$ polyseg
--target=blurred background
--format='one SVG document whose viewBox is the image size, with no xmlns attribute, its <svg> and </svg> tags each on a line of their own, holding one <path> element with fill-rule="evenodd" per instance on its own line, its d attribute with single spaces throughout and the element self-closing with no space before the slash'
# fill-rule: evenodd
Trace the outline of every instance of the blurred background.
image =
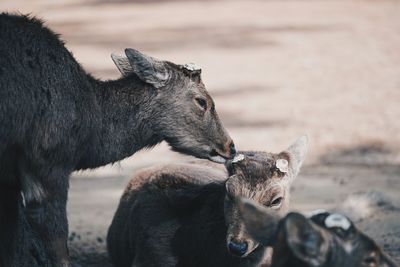
<svg viewBox="0 0 400 267">
<path fill-rule="evenodd" d="M 109 56 L 129 46 L 158 58 L 180 63 L 194 62 L 203 68 L 203 80 L 214 99 L 221 118 L 239 149 L 278 152 L 284 149 L 302 134 L 309 134 L 310 148 L 304 168 L 293 186 L 291 202 L 292 209 L 306 212 L 316 208 L 330 209 L 355 203 L 364 219 L 358 220 L 358 225 L 381 244 L 395 259 L 400 260 L 400 119 L 400 1 L 302 0 L 295 1 L 215 0 L 170 0 L 58 0 L 8 1 L 0 0 L 0 11 L 29 13 L 45 20 L 47 26 L 59 33 L 69 49 L 84 68 L 100 79 L 114 79 L 120 75 Z M 86 266 L 109 266 L 105 251 L 105 236 L 120 196 L 127 182 L 139 169 L 161 163 L 189 161 L 194 159 L 170 151 L 165 143 L 150 151 L 142 151 L 118 164 L 72 175 L 68 207 L 70 226 L 70 247 L 74 261 Z"/>
</svg>

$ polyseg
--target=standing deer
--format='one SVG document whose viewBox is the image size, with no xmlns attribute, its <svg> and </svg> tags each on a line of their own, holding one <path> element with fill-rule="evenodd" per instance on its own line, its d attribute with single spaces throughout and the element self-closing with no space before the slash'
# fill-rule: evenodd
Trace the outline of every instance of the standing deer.
<svg viewBox="0 0 400 267">
<path fill-rule="evenodd" d="M 139 150 L 152 147 L 164 140 L 170 144 L 173 150 L 222 163 L 235 154 L 234 144 L 219 120 L 213 100 L 207 92 L 201 79 L 200 70 L 192 65 L 179 65 L 147 56 L 133 49 L 125 49 L 125 55 L 111 55 L 122 75 L 120 79 L 108 81 L 98 80 L 83 70 L 57 35 L 43 25 L 41 21 L 25 16 L 2 13 L 0 20 L 0 188 L 7 188 L 7 194 L 0 194 L 0 266 L 15 266 L 17 246 L 16 237 L 18 222 L 18 201 L 21 191 L 24 197 L 29 223 L 43 242 L 53 266 L 70 266 L 67 246 L 68 226 L 66 211 L 70 173 L 76 170 L 90 169 L 116 162 L 132 155 Z"/>
<path fill-rule="evenodd" d="M 340 214 L 336 213 L 323 212 L 314 214 L 311 218 L 307 218 L 301 214 L 297 213 L 290 213 L 284 218 L 278 215 L 250 200 L 244 200 L 240 201 L 240 212 L 243 220 L 250 235 L 261 244 L 268 246 L 273 246 L 272 267 L 384 267 L 397 267 L 398 265 L 389 258 L 374 241 L 359 230 L 355 226 L 348 218 Z"/>
<path fill-rule="evenodd" d="M 284 214 L 288 207 L 291 184 L 298 174 L 306 153 L 307 137 L 302 137 L 286 150 L 277 154 L 262 152 L 242 152 L 245 158 L 240 161 L 228 161 L 226 165 L 229 174 L 210 167 L 191 165 L 172 165 L 148 170 L 138 174 L 127 186 L 108 232 L 107 243 L 109 254 L 114 265 L 118 267 L 169 266 L 188 267 L 203 266 L 255 266 L 262 261 L 266 253 L 266 248 L 251 238 L 245 230 L 243 222 L 239 216 L 236 198 L 245 196 L 252 199 L 278 214 Z"/>
</svg>

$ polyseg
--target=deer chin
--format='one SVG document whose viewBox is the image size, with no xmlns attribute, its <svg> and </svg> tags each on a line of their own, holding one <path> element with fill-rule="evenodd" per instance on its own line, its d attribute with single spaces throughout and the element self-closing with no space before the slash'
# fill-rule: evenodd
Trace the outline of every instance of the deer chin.
<svg viewBox="0 0 400 267">
<path fill-rule="evenodd" d="M 219 155 L 214 155 L 216 156 L 209 156 L 209 159 L 214 162 L 217 163 L 224 164 L 227 160 L 227 159 Z"/>
</svg>

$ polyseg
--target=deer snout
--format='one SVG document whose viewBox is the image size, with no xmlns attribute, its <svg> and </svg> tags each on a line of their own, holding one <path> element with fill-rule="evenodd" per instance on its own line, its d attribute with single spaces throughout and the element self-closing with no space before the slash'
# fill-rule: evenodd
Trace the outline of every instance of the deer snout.
<svg viewBox="0 0 400 267">
<path fill-rule="evenodd" d="M 230 154 L 230 158 L 233 159 L 235 157 L 236 153 L 236 149 L 233 141 L 231 141 L 229 145 Z"/>
<path fill-rule="evenodd" d="M 241 257 L 246 254 L 248 247 L 248 243 L 244 241 L 241 241 L 231 240 L 228 245 L 228 249 L 230 253 L 236 256 Z"/>
<path fill-rule="evenodd" d="M 220 145 L 220 148 L 216 149 L 212 149 L 210 154 L 209 159 L 215 162 L 220 163 L 225 163 L 227 160 L 232 159 L 235 157 L 236 153 L 236 151 L 234 143 L 231 138 L 229 141 L 224 144 Z"/>
<path fill-rule="evenodd" d="M 228 140 L 223 147 L 223 151 L 216 150 L 222 156 L 227 159 L 233 159 L 236 154 L 236 151 L 234 143 L 232 139 Z"/>
</svg>

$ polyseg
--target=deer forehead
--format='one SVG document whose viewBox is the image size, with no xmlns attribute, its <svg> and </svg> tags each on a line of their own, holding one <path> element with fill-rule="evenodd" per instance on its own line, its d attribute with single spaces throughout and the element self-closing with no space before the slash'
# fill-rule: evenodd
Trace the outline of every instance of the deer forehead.
<svg viewBox="0 0 400 267">
<path fill-rule="evenodd" d="M 244 155 L 238 154 L 233 160 L 233 162 L 237 162 L 240 164 L 234 165 L 235 172 L 243 174 L 244 178 L 250 180 L 263 183 L 269 180 L 281 179 L 286 176 L 290 176 L 289 167 L 289 162 L 285 159 L 278 159 L 275 163 L 275 160 L 271 158 L 265 159 L 256 159 L 244 160 L 249 158 Z"/>
<path fill-rule="evenodd" d="M 270 181 L 267 183 L 260 183 L 255 185 L 257 186 L 250 186 L 249 184 L 243 185 L 239 188 L 238 189 L 238 195 L 252 199 L 260 203 L 264 202 L 265 200 L 273 197 L 284 192 L 284 186 L 280 183 L 274 181 Z"/>
</svg>

